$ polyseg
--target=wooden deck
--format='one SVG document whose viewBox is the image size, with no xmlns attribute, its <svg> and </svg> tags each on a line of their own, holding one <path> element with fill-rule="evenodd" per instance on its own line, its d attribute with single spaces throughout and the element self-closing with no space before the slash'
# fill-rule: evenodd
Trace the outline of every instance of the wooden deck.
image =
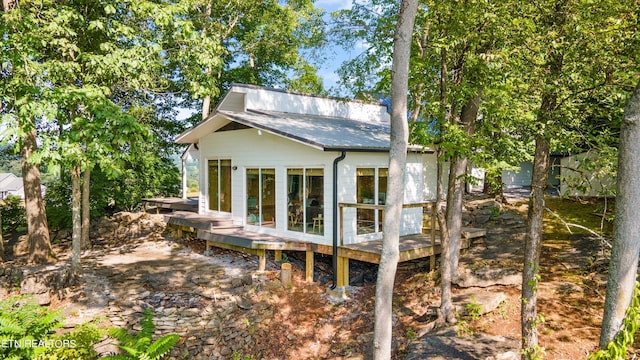
<svg viewBox="0 0 640 360">
<path fill-rule="evenodd" d="M 206 241 L 207 251 L 213 246 L 252 254 L 259 257 L 259 270 L 264 270 L 266 266 L 266 251 L 275 251 L 275 258 L 279 259 L 283 251 L 306 251 L 306 281 L 313 281 L 314 252 L 333 256 L 333 247 L 329 245 L 317 244 L 300 240 L 244 230 L 242 226 L 233 224 L 231 219 L 201 215 L 190 211 L 174 211 L 163 216 L 169 228 L 177 232 L 177 237 L 182 238 L 186 232 Z M 379 264 L 382 250 L 382 240 L 377 240 L 338 246 L 338 252 L 337 287 L 349 285 L 349 259 Z M 399 243 L 400 257 L 400 262 L 423 258 L 430 258 L 430 268 L 435 268 L 435 259 L 442 251 L 438 236 L 433 237 L 438 231 L 433 231 L 429 228 L 423 228 L 423 234 L 417 234 L 402 236 Z M 473 238 L 486 236 L 486 230 L 475 228 L 463 228 L 463 240 L 461 244 L 461 250 L 469 247 Z M 155 204 L 160 208 L 169 208 L 179 206 L 180 202 L 174 201 L 163 204 L 163 199 L 146 199 L 149 204 Z"/>
<path fill-rule="evenodd" d="M 176 211 L 181 211 L 198 212 L 198 200 L 190 198 L 185 199 L 181 198 L 146 198 L 142 199 L 142 203 L 143 207 L 146 211 L 148 207 L 155 207 L 158 213 L 160 209 L 168 209 Z"/>
</svg>

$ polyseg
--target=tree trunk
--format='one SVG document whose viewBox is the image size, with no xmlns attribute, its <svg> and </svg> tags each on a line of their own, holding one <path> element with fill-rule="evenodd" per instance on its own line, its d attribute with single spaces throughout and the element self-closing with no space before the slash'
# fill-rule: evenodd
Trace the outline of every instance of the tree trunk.
<svg viewBox="0 0 640 360">
<path fill-rule="evenodd" d="M 468 166 L 468 158 L 459 152 L 452 159 L 449 175 L 446 216 L 446 222 L 449 235 L 449 246 L 450 257 L 451 277 L 455 278 L 457 274 L 462 236 L 462 212 L 465 181 L 465 177 Z M 469 137 L 473 135 L 481 98 L 481 92 L 479 91 L 474 97 L 468 99 L 462 109 L 460 119 L 463 130 Z"/>
<path fill-rule="evenodd" d="M 81 239 L 82 235 L 81 204 L 80 166 L 74 166 L 71 170 L 72 196 L 72 250 L 71 271 L 72 279 L 77 279 L 81 274 Z"/>
<path fill-rule="evenodd" d="M 3 262 L 4 260 L 4 244 L 2 226 L 2 221 L 1 206 L 0 208 L 0 262 Z"/>
<path fill-rule="evenodd" d="M 3 12 L 8 12 L 14 4 L 15 0 L 2 0 L 2 9 L 1 10 L 5 11 Z"/>
<path fill-rule="evenodd" d="M 89 200 L 90 192 L 90 175 L 91 171 L 88 167 L 83 173 L 82 190 L 82 216 L 81 239 L 81 244 L 83 249 L 87 249 L 91 247 L 91 244 L 89 236 L 90 234 L 90 198 Z"/>
<path fill-rule="evenodd" d="M 391 359 L 392 325 L 392 303 L 394 282 L 399 256 L 399 240 L 400 224 L 398 220 L 401 216 L 404 194 L 404 179 L 408 141 L 407 104 L 408 81 L 410 53 L 413 27 L 418 5 L 418 0 L 402 0 L 400 7 L 394 40 L 394 51 L 392 67 L 391 120 L 391 130 L 389 160 L 389 169 L 384 218 L 384 230 L 382 250 L 376 286 L 374 337 L 374 360 Z"/>
<path fill-rule="evenodd" d="M 30 163 L 30 159 L 32 155 L 37 149 L 37 135 L 35 127 L 22 124 L 21 125 L 25 132 L 21 149 L 21 163 L 24 186 L 25 208 L 27 220 L 29 240 L 29 262 L 33 264 L 43 264 L 57 260 L 51 246 L 46 215 L 41 189 L 40 174 L 38 165 Z"/>
<path fill-rule="evenodd" d="M 522 294 L 521 317 L 523 359 L 535 359 L 538 352 L 537 312 L 536 308 L 537 300 L 537 285 L 539 281 L 539 262 L 543 231 L 544 195 L 546 187 L 549 163 L 550 145 L 549 139 L 543 135 L 536 135 L 533 171 L 531 198 L 529 204 L 526 235 L 524 254 L 524 263 L 522 287 Z"/>
<path fill-rule="evenodd" d="M 614 239 L 608 277 L 607 288 L 600 342 L 600 347 L 605 349 L 607 345 L 617 334 L 620 329 L 627 309 L 630 305 L 634 290 L 638 266 L 638 255 L 640 251 L 640 201 L 640 187 L 637 182 L 637 177 L 640 172 L 640 82 L 625 109 L 621 130 L 618 159 L 616 210 Z"/>
</svg>

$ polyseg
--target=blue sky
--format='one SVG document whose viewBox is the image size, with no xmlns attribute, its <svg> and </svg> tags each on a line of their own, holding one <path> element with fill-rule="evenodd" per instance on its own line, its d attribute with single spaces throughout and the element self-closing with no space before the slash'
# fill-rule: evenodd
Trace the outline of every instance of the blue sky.
<svg viewBox="0 0 640 360">
<path fill-rule="evenodd" d="M 332 46 L 328 49 L 330 53 L 327 57 L 327 62 L 318 68 L 318 73 L 323 79 L 323 83 L 326 90 L 328 90 L 335 86 L 338 78 L 336 71 L 343 61 L 351 59 L 359 54 L 358 50 L 351 51 L 345 50 L 338 46 Z M 318 0 L 314 3 L 316 7 L 324 9 L 327 13 L 326 20 L 329 21 L 331 12 L 338 10 L 351 8 L 352 0 Z"/>
<path fill-rule="evenodd" d="M 346 50 L 339 46 L 335 45 L 328 48 L 329 53 L 326 62 L 318 67 L 318 75 L 322 77 L 325 90 L 329 91 L 333 87 L 335 87 L 338 79 L 336 71 L 343 62 L 357 56 L 360 52 L 359 47 L 353 50 Z M 330 21 L 330 14 L 331 12 L 343 9 L 350 9 L 352 4 L 352 0 L 318 0 L 314 3 L 316 7 L 324 9 L 327 13 L 325 17 L 326 21 Z M 180 109 L 178 118 L 184 118 L 189 116 L 198 110 Z"/>
</svg>

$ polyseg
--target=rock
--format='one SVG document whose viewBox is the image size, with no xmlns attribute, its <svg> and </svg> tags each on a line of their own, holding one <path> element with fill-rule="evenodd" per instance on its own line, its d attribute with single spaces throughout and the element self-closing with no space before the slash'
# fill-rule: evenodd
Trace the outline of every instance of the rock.
<svg viewBox="0 0 640 360">
<path fill-rule="evenodd" d="M 584 290 L 578 285 L 571 282 L 565 282 L 558 285 L 557 290 L 559 293 L 563 294 L 582 293 Z"/>
<path fill-rule="evenodd" d="M 252 285 L 253 281 L 252 275 L 251 274 L 247 274 L 243 276 L 241 280 L 242 285 Z"/>
<path fill-rule="evenodd" d="M 505 338 L 505 337 L 476 334 L 470 336 L 458 337 L 453 331 L 441 334 L 428 334 L 410 343 L 407 348 L 406 360 L 422 360 L 420 359 L 441 360 L 491 359 L 498 360 L 503 360 L 520 359 L 519 353 L 520 341 L 515 338 Z"/>
<path fill-rule="evenodd" d="M 491 269 L 483 268 L 481 273 L 474 273 L 468 269 L 464 272 L 461 273 L 451 282 L 461 287 L 487 287 L 497 285 L 509 286 L 510 285 L 521 285 L 522 281 L 522 274 L 513 270 L 505 269 Z"/>
<path fill-rule="evenodd" d="M 239 308 L 245 310 L 249 310 L 252 308 L 252 304 L 246 299 L 240 296 L 239 295 L 236 299 L 236 303 L 238 307 Z"/>
<path fill-rule="evenodd" d="M 20 285 L 20 294 L 27 295 L 33 295 L 35 299 L 39 305 L 47 305 L 51 303 L 51 298 L 49 293 L 50 289 L 44 284 L 34 277 L 28 277 L 23 280 Z"/>
<path fill-rule="evenodd" d="M 244 285 L 241 278 L 234 278 L 232 279 L 231 280 L 231 286 L 232 288 L 236 288 Z"/>
<path fill-rule="evenodd" d="M 452 301 L 458 313 L 468 315 L 483 315 L 496 309 L 502 302 L 506 300 L 506 295 L 502 292 L 476 292 L 472 293 L 462 294 L 453 297 Z M 471 314 L 471 312 L 476 312 L 475 314 Z"/>
</svg>

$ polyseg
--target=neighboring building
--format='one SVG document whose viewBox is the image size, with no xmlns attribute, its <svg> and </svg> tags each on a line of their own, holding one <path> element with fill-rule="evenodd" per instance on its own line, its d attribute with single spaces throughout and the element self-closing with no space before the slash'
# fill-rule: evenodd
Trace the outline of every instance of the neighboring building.
<svg viewBox="0 0 640 360">
<path fill-rule="evenodd" d="M 533 167 L 533 163 L 530 161 L 520 162 L 520 166 L 517 171 L 507 170 L 503 171 L 502 178 L 505 188 L 520 187 L 526 187 L 531 186 Z M 550 163 L 548 172 L 547 185 L 548 187 L 557 189 L 560 185 L 561 180 L 560 176 L 561 168 L 561 159 L 565 156 L 556 154 L 552 154 L 550 157 Z"/>
<path fill-rule="evenodd" d="M 22 178 L 10 173 L 0 173 L 0 199 L 4 199 L 10 195 L 17 196 L 24 199 L 24 193 L 23 178 Z"/>
<path fill-rule="evenodd" d="M 198 158 L 200 169 L 199 214 L 226 218 L 248 231 L 280 236 L 290 239 L 327 245 L 332 244 L 332 228 L 337 216 L 333 210 L 338 203 L 381 205 L 385 204 L 389 156 L 390 117 L 385 106 L 354 101 L 346 101 L 246 85 L 233 85 L 212 114 L 198 125 L 180 135 L 176 141 L 189 146 L 182 159 L 193 156 Z M 432 150 L 411 146 L 407 158 L 404 203 L 417 204 L 435 199 L 436 179 L 436 157 Z M 381 239 L 381 209 L 344 208 L 342 225 L 343 245 Z M 421 233 L 423 224 L 422 207 L 404 208 L 400 221 L 402 235 Z"/>
<path fill-rule="evenodd" d="M 597 163 L 597 154 L 594 152 L 586 152 L 568 156 L 561 159 L 562 181 L 560 187 L 560 195 L 567 196 L 596 197 L 607 196 L 611 196 L 615 193 L 616 181 L 615 176 L 611 175 L 606 168 L 600 167 Z"/>
</svg>

